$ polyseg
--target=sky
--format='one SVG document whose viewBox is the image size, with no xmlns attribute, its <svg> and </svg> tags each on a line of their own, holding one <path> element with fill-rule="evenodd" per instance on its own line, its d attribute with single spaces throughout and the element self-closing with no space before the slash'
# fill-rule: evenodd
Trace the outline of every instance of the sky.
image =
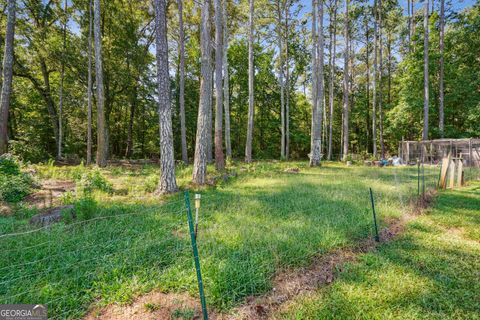
<svg viewBox="0 0 480 320">
<path fill-rule="evenodd" d="M 476 0 L 446 0 L 446 7 L 451 6 L 452 9 L 456 11 L 460 11 L 464 9 L 465 8 L 473 6 L 473 4 L 477 2 Z M 301 0 L 301 2 L 304 6 L 304 11 L 307 12 L 307 11 L 311 11 L 311 0 Z M 416 10 L 420 9 L 423 5 L 423 1 L 416 0 L 415 3 L 415 10 Z M 407 13 L 407 0 L 399 0 L 400 4 L 405 8 L 405 13 Z M 439 0 L 435 0 L 435 6 L 438 7 L 440 1 Z M 373 5 L 373 0 L 371 0 L 371 1 Z M 342 0 L 339 1 L 343 2 Z"/>
</svg>

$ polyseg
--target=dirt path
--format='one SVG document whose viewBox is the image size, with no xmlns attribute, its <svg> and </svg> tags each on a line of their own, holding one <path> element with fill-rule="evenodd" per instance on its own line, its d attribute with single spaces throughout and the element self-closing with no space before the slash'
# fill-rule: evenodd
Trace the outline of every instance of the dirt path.
<svg viewBox="0 0 480 320">
<path fill-rule="evenodd" d="M 338 249 L 326 255 L 322 255 L 313 261 L 308 267 L 291 270 L 284 270 L 278 273 L 273 281 L 273 289 L 268 293 L 262 296 L 247 298 L 245 303 L 226 314 L 218 313 L 213 310 L 209 310 L 209 319 L 224 320 L 244 320 L 267 319 L 284 305 L 293 299 L 333 282 L 345 263 L 355 261 L 360 254 L 375 250 L 377 246 L 389 241 L 403 233 L 406 224 L 424 211 L 430 204 L 433 198 L 433 194 L 428 194 L 426 198 L 412 203 L 406 213 L 399 219 L 388 222 L 388 226 L 380 231 L 380 244 L 371 238 L 363 240 L 353 247 Z M 101 309 L 97 308 L 91 310 L 85 319 L 89 320 L 98 319 L 110 319 L 114 320 L 133 319 L 173 319 L 177 318 L 192 319 L 201 319 L 202 314 L 199 301 L 186 294 L 166 294 L 155 291 L 138 298 L 138 299 L 128 306 L 111 305 Z"/>
<path fill-rule="evenodd" d="M 40 190 L 28 196 L 25 200 L 28 205 L 41 209 L 53 207 L 59 204 L 59 200 L 62 195 L 67 192 L 75 190 L 75 182 L 67 180 L 47 180 L 42 182 Z"/>
</svg>

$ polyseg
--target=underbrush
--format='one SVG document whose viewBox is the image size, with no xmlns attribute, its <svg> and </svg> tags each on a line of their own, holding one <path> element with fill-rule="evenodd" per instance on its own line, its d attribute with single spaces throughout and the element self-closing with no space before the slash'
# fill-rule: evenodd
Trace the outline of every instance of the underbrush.
<svg viewBox="0 0 480 320">
<path fill-rule="evenodd" d="M 23 200 L 26 196 L 30 194 L 35 185 L 33 177 L 29 174 L 21 171 L 20 165 L 17 159 L 8 154 L 0 155 L 0 200 L 9 203 L 17 203 Z"/>
</svg>

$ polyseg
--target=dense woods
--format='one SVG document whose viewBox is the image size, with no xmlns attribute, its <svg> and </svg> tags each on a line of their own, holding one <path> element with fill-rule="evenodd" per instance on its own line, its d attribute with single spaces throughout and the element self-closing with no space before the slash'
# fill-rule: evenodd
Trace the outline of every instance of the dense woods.
<svg viewBox="0 0 480 320">
<path fill-rule="evenodd" d="M 415 140 L 444 137 L 457 138 L 480 135 L 480 50 L 480 2 L 460 11 L 452 1 L 344 0 L 213 0 L 185 1 L 69 0 L 1 0 L 1 30 L 2 80 L 0 126 L 0 153 L 10 152 L 26 161 L 37 162 L 57 158 L 106 165 L 108 159 L 160 158 L 162 170 L 159 192 L 176 191 L 174 171 L 175 160 L 194 163 L 194 182 L 205 183 L 206 165 L 215 162 L 217 170 L 224 170 L 226 159 L 307 159 L 313 167 L 323 159 L 380 158 L 395 154 L 401 139 Z"/>
</svg>

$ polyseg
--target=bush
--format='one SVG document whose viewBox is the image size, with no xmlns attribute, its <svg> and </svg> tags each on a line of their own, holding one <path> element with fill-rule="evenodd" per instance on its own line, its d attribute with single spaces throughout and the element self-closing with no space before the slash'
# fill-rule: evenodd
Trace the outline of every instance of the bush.
<svg viewBox="0 0 480 320">
<path fill-rule="evenodd" d="M 111 183 L 103 176 L 99 170 L 94 170 L 89 172 L 84 173 L 81 178 L 77 185 L 80 191 L 85 195 L 91 194 L 94 190 L 98 190 L 109 193 L 113 193 L 113 187 Z"/>
<path fill-rule="evenodd" d="M 88 220 L 93 218 L 94 217 L 97 210 L 97 204 L 93 198 L 87 196 L 78 200 L 74 205 L 74 211 L 78 220 Z"/>
<path fill-rule="evenodd" d="M 151 175 L 146 177 L 144 184 L 144 188 L 145 192 L 149 192 L 150 193 L 156 191 L 157 187 L 158 187 L 159 179 L 158 175 L 154 174 L 156 175 Z"/>
<path fill-rule="evenodd" d="M 23 200 L 26 196 L 30 194 L 34 184 L 32 177 L 28 174 L 21 172 L 19 163 L 14 157 L 8 154 L 0 156 L 0 200 L 9 203 L 17 203 Z"/>
<path fill-rule="evenodd" d="M 21 171 L 20 172 L 20 167 L 17 160 L 16 161 L 15 157 L 10 154 L 5 154 L 0 156 L 0 174 L 5 175 L 11 176 L 12 175 L 20 175 Z"/>
</svg>

